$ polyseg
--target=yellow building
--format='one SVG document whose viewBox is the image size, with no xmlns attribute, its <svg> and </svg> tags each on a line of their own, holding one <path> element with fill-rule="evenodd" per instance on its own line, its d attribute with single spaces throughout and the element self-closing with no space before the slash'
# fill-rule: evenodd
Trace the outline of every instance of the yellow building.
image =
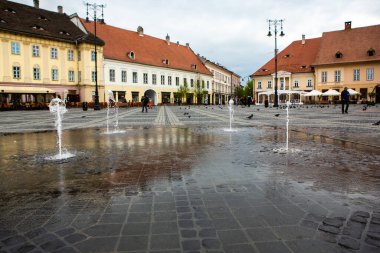
<svg viewBox="0 0 380 253">
<path fill-rule="evenodd" d="M 94 50 L 94 36 L 79 29 L 63 11 L 61 7 L 55 12 L 39 9 L 38 2 L 32 7 L 8 1 L 0 1 L 0 56 L 0 106 L 7 108 L 16 108 L 26 106 L 44 107 L 54 96 L 59 96 L 70 102 L 91 101 L 94 91 L 95 64 L 93 60 Z M 103 65 L 102 54 L 104 42 L 97 38 L 95 42 L 98 46 L 98 67 Z M 104 93 L 103 71 L 98 71 L 98 83 L 101 91 L 99 95 Z M 100 96 L 100 101 L 104 101 L 104 96 Z"/>
<path fill-rule="evenodd" d="M 315 68 L 316 88 L 321 91 L 325 91 L 329 89 L 334 89 L 338 91 L 342 91 L 344 86 L 360 92 L 360 96 L 352 100 L 359 99 L 358 103 L 375 99 L 378 104 L 380 101 L 380 25 L 356 28 L 351 28 L 351 22 L 345 22 L 345 29 L 343 30 L 323 33 L 321 44 L 315 61 L 313 65 Z M 376 97 L 371 97 L 375 95 L 376 93 Z"/>
</svg>

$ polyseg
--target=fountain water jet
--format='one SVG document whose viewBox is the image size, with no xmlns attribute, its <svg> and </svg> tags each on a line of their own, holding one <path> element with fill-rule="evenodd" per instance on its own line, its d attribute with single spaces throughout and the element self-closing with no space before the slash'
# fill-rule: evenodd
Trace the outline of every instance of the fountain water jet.
<svg viewBox="0 0 380 253">
<path fill-rule="evenodd" d="M 225 131 L 232 132 L 237 131 L 233 129 L 232 128 L 232 123 L 234 115 L 234 111 L 233 107 L 234 103 L 234 100 L 231 98 L 229 101 L 229 111 L 230 121 L 230 125 L 229 129 L 225 129 Z"/>
<path fill-rule="evenodd" d="M 112 134 L 119 133 L 123 133 L 126 131 L 123 131 L 119 130 L 118 123 L 118 107 L 112 91 L 108 89 L 107 94 L 107 116 L 106 123 L 107 129 L 105 134 Z M 114 115 L 113 117 L 115 122 L 114 123 L 114 130 L 112 131 L 109 130 L 109 124 L 111 117 L 111 110 L 112 110 Z"/>
<path fill-rule="evenodd" d="M 57 141 L 59 152 L 57 155 L 50 157 L 46 158 L 49 160 L 57 160 L 66 159 L 74 156 L 76 156 L 72 154 L 67 152 L 63 152 L 62 145 L 62 124 L 63 114 L 67 112 L 66 106 L 64 101 L 63 101 L 59 98 L 55 98 L 53 99 L 52 99 L 49 105 L 49 108 L 50 112 L 55 114 L 55 126 L 57 130 Z"/>
</svg>

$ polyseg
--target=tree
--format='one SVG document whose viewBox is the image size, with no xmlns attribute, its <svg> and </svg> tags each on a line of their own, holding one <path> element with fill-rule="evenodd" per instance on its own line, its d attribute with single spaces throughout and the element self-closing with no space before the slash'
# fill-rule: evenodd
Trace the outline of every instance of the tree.
<svg viewBox="0 0 380 253">
<path fill-rule="evenodd" d="M 186 96 L 188 92 L 189 94 L 189 89 L 186 81 L 184 84 L 179 86 L 177 91 L 180 96 L 180 98 L 183 102 L 183 98 L 185 98 L 186 101 Z"/>
<path fill-rule="evenodd" d="M 244 97 L 244 90 L 241 86 L 237 86 L 236 88 L 235 86 L 234 96 L 239 97 L 239 98 Z"/>
<path fill-rule="evenodd" d="M 253 80 L 249 80 L 249 82 L 248 80 L 244 89 L 244 95 L 248 97 L 248 96 L 252 97 L 253 95 Z"/>
<path fill-rule="evenodd" d="M 201 103 L 203 100 L 205 95 L 209 93 L 207 91 L 204 87 L 204 85 L 201 86 L 201 82 L 202 82 L 200 78 L 197 79 L 194 87 L 193 92 L 197 100 L 197 104 L 201 104 Z"/>
</svg>

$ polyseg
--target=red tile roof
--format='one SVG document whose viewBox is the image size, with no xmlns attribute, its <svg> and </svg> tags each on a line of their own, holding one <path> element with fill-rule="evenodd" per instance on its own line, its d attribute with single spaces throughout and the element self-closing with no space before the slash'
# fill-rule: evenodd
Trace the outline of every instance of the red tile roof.
<svg viewBox="0 0 380 253">
<path fill-rule="evenodd" d="M 49 11 L 9 1 L 0 0 L 0 31 L 28 36 L 72 43 L 82 42 L 93 43 L 94 38 L 92 34 L 86 34 L 77 27 L 70 19 L 70 17 L 65 14 Z M 98 45 L 102 45 L 105 43 L 98 38 L 97 43 Z"/>
<path fill-rule="evenodd" d="M 343 63 L 348 63 L 372 61 L 380 61 L 380 25 L 373 25 L 375 26 L 370 26 L 350 29 L 323 33 L 321 45 L 315 61 L 313 65 L 321 65 Z M 368 56 L 367 51 L 373 49 L 376 53 L 372 56 Z M 336 58 L 336 54 L 338 52 L 342 53 L 342 58 Z"/>
<path fill-rule="evenodd" d="M 107 59 L 117 60 L 127 62 L 136 63 L 160 67 L 169 68 L 187 71 L 209 75 L 212 75 L 202 62 L 192 50 L 186 46 L 180 45 L 173 43 L 167 44 L 166 40 L 159 39 L 145 34 L 141 36 L 136 32 L 123 29 L 104 24 L 97 23 L 97 34 L 101 39 L 105 41 L 104 52 L 104 57 Z M 90 32 L 94 32 L 94 22 L 87 23 L 82 19 L 81 19 L 84 26 Z M 135 53 L 135 59 L 131 59 L 127 54 L 132 51 Z M 169 64 L 162 63 L 165 59 L 169 59 Z M 191 66 L 195 64 L 197 68 L 196 70 Z"/>
<path fill-rule="evenodd" d="M 318 51 L 319 45 L 320 47 L 321 38 L 316 38 L 312 39 L 305 39 L 305 44 L 302 44 L 302 40 L 293 41 L 288 47 L 283 50 L 277 55 L 278 59 L 278 71 L 285 71 L 293 73 L 304 73 L 313 72 L 313 68 L 311 66 L 314 61 Z M 252 76 L 262 76 L 269 75 L 275 72 L 275 61 L 274 57 L 264 65 L 262 67 L 252 74 Z"/>
</svg>

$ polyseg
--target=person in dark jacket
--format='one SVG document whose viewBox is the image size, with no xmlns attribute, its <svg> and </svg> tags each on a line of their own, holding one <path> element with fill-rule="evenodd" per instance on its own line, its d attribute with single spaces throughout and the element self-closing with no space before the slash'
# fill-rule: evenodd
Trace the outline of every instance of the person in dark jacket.
<svg viewBox="0 0 380 253">
<path fill-rule="evenodd" d="M 145 112 L 148 112 L 147 108 L 148 110 L 149 97 L 145 95 L 142 99 L 142 112 L 144 112 L 144 108 L 145 108 Z"/>
<path fill-rule="evenodd" d="M 349 105 L 350 95 L 347 89 L 347 87 L 345 87 L 343 91 L 341 93 L 342 109 L 342 114 L 346 113 L 346 114 L 348 113 L 348 109 Z"/>
</svg>

